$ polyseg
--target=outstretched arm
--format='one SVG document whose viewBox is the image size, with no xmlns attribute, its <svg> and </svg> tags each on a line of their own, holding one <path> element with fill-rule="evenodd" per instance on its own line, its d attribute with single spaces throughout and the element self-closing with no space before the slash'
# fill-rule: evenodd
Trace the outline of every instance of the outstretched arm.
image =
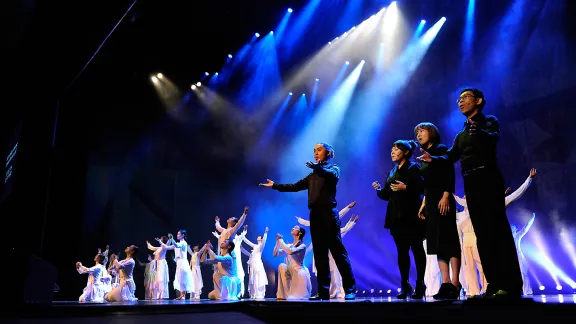
<svg viewBox="0 0 576 324">
<path fill-rule="evenodd" d="M 246 206 L 242 215 L 231 231 L 230 238 L 234 239 L 233 238 L 235 237 L 236 233 L 241 226 L 243 226 L 244 222 L 245 222 L 246 218 L 249 208 L 250 207 Z"/>
<path fill-rule="evenodd" d="M 250 246 L 252 248 L 256 247 L 255 246 L 255 244 L 253 243 L 244 236 L 243 238 L 243 242 Z"/>
<path fill-rule="evenodd" d="M 266 227 L 265 230 L 265 232 L 262 238 L 261 252 L 262 250 L 263 252 L 267 239 L 268 227 Z"/>
<path fill-rule="evenodd" d="M 531 185 L 533 177 L 529 176 L 521 186 L 511 194 L 505 197 L 505 205 L 507 206 L 512 202 L 521 197 L 529 187 Z"/>
<path fill-rule="evenodd" d="M 218 216 L 216 216 L 215 219 L 215 224 L 216 230 L 220 233 L 222 233 L 224 230 L 225 229 L 221 226 L 220 221 Z"/>
<path fill-rule="evenodd" d="M 519 237 L 521 238 L 526 235 L 529 230 L 531 227 L 535 219 L 535 213 L 533 213 L 533 215 L 529 221 L 519 232 Z"/>
<path fill-rule="evenodd" d="M 353 207 L 357 204 L 356 203 L 355 201 L 351 203 L 347 205 L 347 206 L 340 210 L 339 215 L 340 219 L 341 218 L 347 214 L 351 209 Z"/>
<path fill-rule="evenodd" d="M 308 189 L 308 176 L 302 179 L 301 179 L 295 183 L 291 184 L 279 184 L 275 183 L 270 180 L 268 180 L 268 184 L 265 185 L 268 186 L 271 182 L 271 188 L 281 192 L 296 192 Z"/>
<path fill-rule="evenodd" d="M 299 251 L 307 249 L 305 244 L 300 244 L 299 246 L 295 247 L 294 246 L 290 247 L 284 243 L 283 239 L 280 239 L 278 242 L 280 248 L 288 254 L 290 255 Z"/>
<path fill-rule="evenodd" d="M 149 241 L 146 241 L 147 247 L 150 250 L 155 251 L 159 249 L 161 248 L 159 247 L 155 247 L 150 244 Z"/>
<path fill-rule="evenodd" d="M 347 223 L 342 229 L 341 227 L 341 237 L 344 237 L 355 225 L 359 218 L 358 216 L 352 215 L 352 216 Z"/>
</svg>

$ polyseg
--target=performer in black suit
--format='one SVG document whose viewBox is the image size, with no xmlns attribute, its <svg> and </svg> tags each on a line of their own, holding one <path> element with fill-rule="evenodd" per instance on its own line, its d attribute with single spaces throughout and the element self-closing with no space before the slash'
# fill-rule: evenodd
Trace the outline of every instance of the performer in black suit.
<svg viewBox="0 0 576 324">
<path fill-rule="evenodd" d="M 392 161 L 397 164 L 390 172 L 385 184 L 383 187 L 376 181 L 371 184 L 376 189 L 378 197 L 389 202 L 387 206 L 384 228 L 389 229 L 397 248 L 398 258 L 398 265 L 401 277 L 401 285 L 402 291 L 397 295 L 397 299 L 405 299 L 411 294 L 412 299 L 422 299 L 425 293 L 426 287 L 424 283 L 426 264 L 426 255 L 423 244 L 425 234 L 424 229 L 424 221 L 418 217 L 418 212 L 422 201 L 420 197 L 423 191 L 423 181 L 418 164 L 410 161 L 411 156 L 416 145 L 413 141 L 399 140 L 392 145 L 391 155 Z M 416 264 L 417 276 L 416 289 L 412 295 L 412 287 L 409 282 L 410 258 L 409 252 L 411 249 Z"/>
<path fill-rule="evenodd" d="M 341 275 L 345 292 L 345 300 L 355 299 L 356 284 L 347 250 L 342 243 L 340 218 L 337 209 L 336 188 L 340 175 L 340 168 L 331 162 L 334 158 L 334 149 L 328 143 L 318 143 L 314 148 L 314 156 L 315 162 L 306 162 L 306 166 L 312 169 L 311 173 L 304 178 L 293 184 L 277 184 L 268 179 L 267 183 L 259 185 L 283 192 L 293 192 L 308 190 L 308 207 L 310 211 L 310 222 L 311 238 L 314 249 L 314 257 L 317 271 L 318 295 L 310 298 L 312 300 L 329 300 L 330 277 L 328 252 L 330 251 Z"/>
<path fill-rule="evenodd" d="M 522 293 L 522 278 L 513 237 L 506 214 L 504 193 L 506 189 L 503 177 L 497 166 L 497 146 L 499 134 L 499 123 L 496 117 L 482 114 L 485 103 L 484 95 L 479 89 L 465 89 L 461 93 L 457 101 L 460 110 L 466 118 L 464 128 L 456 137 L 452 146 L 445 154 L 435 156 L 421 148 L 422 155 L 417 159 L 432 164 L 461 162 L 465 193 L 471 221 L 475 230 L 479 255 L 481 259 L 488 285 L 486 293 L 483 297 L 514 298 L 520 298 Z"/>
</svg>

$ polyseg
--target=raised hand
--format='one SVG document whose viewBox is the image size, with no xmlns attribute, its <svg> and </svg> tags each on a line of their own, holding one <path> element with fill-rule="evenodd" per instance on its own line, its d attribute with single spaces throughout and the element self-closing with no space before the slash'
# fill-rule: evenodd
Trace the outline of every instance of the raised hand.
<svg viewBox="0 0 576 324">
<path fill-rule="evenodd" d="M 82 266 L 81 262 L 76 262 L 76 268 L 78 268 Z"/>
<path fill-rule="evenodd" d="M 417 161 L 425 162 L 429 163 L 433 161 L 432 160 L 431 155 L 422 148 L 420 148 L 420 152 L 423 154 L 415 159 L 419 160 Z"/>
<path fill-rule="evenodd" d="M 305 165 L 309 168 L 313 169 L 317 167 L 319 164 L 315 162 L 309 161 L 307 161 Z"/>
<path fill-rule="evenodd" d="M 220 221 L 219 216 L 216 216 L 215 218 L 215 222 L 219 222 Z"/>
<path fill-rule="evenodd" d="M 249 209 L 248 205 L 247 207 L 246 205 L 244 208 L 244 214 L 247 214 Z"/>
<path fill-rule="evenodd" d="M 511 188 L 509 186 L 505 191 L 505 193 L 503 194 L 507 195 L 511 192 Z"/>
<path fill-rule="evenodd" d="M 265 233 L 266 233 L 270 230 L 269 229 L 267 226 L 265 229 Z"/>
<path fill-rule="evenodd" d="M 260 183 L 259 186 L 270 188 L 274 185 L 274 182 L 272 180 L 268 179 L 267 178 L 267 183 L 263 184 L 264 183 Z"/>
<path fill-rule="evenodd" d="M 381 186 L 378 181 L 374 181 L 372 184 L 372 187 L 376 190 L 382 189 L 381 188 Z"/>
<path fill-rule="evenodd" d="M 109 245 L 106 245 L 106 250 L 109 250 Z"/>
<path fill-rule="evenodd" d="M 168 233 L 168 238 L 171 239 L 173 238 L 173 235 L 170 233 Z"/>
<path fill-rule="evenodd" d="M 351 202 L 347 207 L 350 208 L 354 207 L 356 205 L 356 201 Z"/>
<path fill-rule="evenodd" d="M 392 190 L 393 191 L 399 191 L 406 190 L 407 187 L 406 186 L 404 183 L 398 180 L 395 180 L 396 183 L 391 184 L 390 187 Z"/>
<path fill-rule="evenodd" d="M 530 171 L 530 178 L 534 179 L 533 178 L 537 175 L 537 170 L 534 168 L 533 167 Z"/>
<path fill-rule="evenodd" d="M 158 242 L 162 241 L 161 240 L 161 239 L 157 237 L 154 239 Z"/>
<path fill-rule="evenodd" d="M 355 223 L 359 220 L 359 216 L 357 214 L 356 216 L 352 215 L 353 219 L 353 220 Z"/>
<path fill-rule="evenodd" d="M 276 238 L 278 239 L 276 240 L 279 240 L 283 238 L 283 236 L 282 235 L 278 233 Z"/>
</svg>

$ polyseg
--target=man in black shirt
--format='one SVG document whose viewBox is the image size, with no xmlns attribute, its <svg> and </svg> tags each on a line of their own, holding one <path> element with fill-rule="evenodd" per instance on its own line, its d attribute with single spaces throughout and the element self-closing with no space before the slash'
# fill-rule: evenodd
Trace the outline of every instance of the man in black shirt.
<svg viewBox="0 0 576 324">
<path fill-rule="evenodd" d="M 334 151 L 331 145 L 324 143 L 318 143 L 314 149 L 315 162 L 306 162 L 306 166 L 312 169 L 311 173 L 304 178 L 293 184 L 277 184 L 268 179 L 266 184 L 260 184 L 260 186 L 268 187 L 283 192 L 296 192 L 308 189 L 308 207 L 310 211 L 310 220 L 311 238 L 314 249 L 314 257 L 317 271 L 318 295 L 309 299 L 314 300 L 329 300 L 330 275 L 328 254 L 330 250 L 342 278 L 346 300 L 355 299 L 355 280 L 348 254 L 342 242 L 340 217 L 337 210 L 336 189 L 340 174 L 340 168 L 332 162 Z"/>
<path fill-rule="evenodd" d="M 520 298 L 522 293 L 522 279 L 513 237 L 506 214 L 505 205 L 505 189 L 504 180 L 498 168 L 496 155 L 499 132 L 499 123 L 496 117 L 483 115 L 482 111 L 485 105 L 484 93 L 476 89 L 464 89 L 457 101 L 460 110 L 466 118 L 463 130 L 457 134 L 452 147 L 443 156 L 432 156 L 421 148 L 422 154 L 418 159 L 430 163 L 453 163 L 460 160 L 464 182 L 464 190 L 466 195 L 470 217 L 477 239 L 477 246 L 488 284 L 485 297 Z"/>
</svg>

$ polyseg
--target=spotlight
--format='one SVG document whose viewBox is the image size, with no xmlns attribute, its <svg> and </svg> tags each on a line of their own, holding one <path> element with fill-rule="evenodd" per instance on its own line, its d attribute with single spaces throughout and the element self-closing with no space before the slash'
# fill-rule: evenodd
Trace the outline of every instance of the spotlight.
<svg viewBox="0 0 576 324">
<path fill-rule="evenodd" d="M 157 76 L 158 79 L 162 79 L 163 78 L 163 74 L 162 73 L 158 73 Z"/>
<path fill-rule="evenodd" d="M 391 289 L 388 289 L 387 292 L 389 295 L 391 293 Z"/>
<path fill-rule="evenodd" d="M 201 82 L 197 82 L 196 85 L 198 87 L 199 87 L 203 84 Z"/>
<path fill-rule="evenodd" d="M 302 96 L 305 96 L 305 93 L 302 93 Z"/>
<path fill-rule="evenodd" d="M 403 290 L 401 288 L 397 288 L 397 292 L 399 293 Z"/>
<path fill-rule="evenodd" d="M 231 58 L 229 59 L 233 58 L 232 54 L 228 54 L 228 58 Z"/>
<path fill-rule="evenodd" d="M 156 76 L 152 76 L 151 79 L 154 83 L 158 82 L 158 78 Z"/>
<path fill-rule="evenodd" d="M 204 73 L 206 74 L 204 75 L 209 76 L 209 73 L 207 72 Z"/>
<path fill-rule="evenodd" d="M 361 63 L 365 63 L 365 60 L 362 60 Z"/>
<path fill-rule="evenodd" d="M 213 74 L 215 75 L 213 76 L 218 76 L 220 74 L 217 72 Z"/>
<path fill-rule="evenodd" d="M 544 286 L 539 286 L 539 290 L 543 291 L 545 288 Z"/>
<path fill-rule="evenodd" d="M 345 32 L 344 31 L 343 36 L 346 36 L 347 34 L 347 32 Z"/>
<path fill-rule="evenodd" d="M 255 33 L 255 37 L 260 37 L 260 34 L 259 33 Z"/>
<path fill-rule="evenodd" d="M 561 285 L 557 285 L 556 288 L 558 290 L 562 290 L 563 287 Z"/>
<path fill-rule="evenodd" d="M 315 81 L 318 82 L 319 80 L 319 78 L 316 78 Z"/>
<path fill-rule="evenodd" d="M 345 64 L 348 65 L 349 65 L 349 61 L 346 61 Z"/>
<path fill-rule="evenodd" d="M 425 24 L 426 22 L 426 20 L 421 20 L 420 24 Z"/>
<path fill-rule="evenodd" d="M 333 42 L 328 42 L 328 45 L 331 45 L 332 43 Z"/>
<path fill-rule="evenodd" d="M 289 8 L 286 10 L 290 13 L 291 13 L 294 11 L 290 8 Z"/>
<path fill-rule="evenodd" d="M 291 92 L 289 92 L 289 95 L 292 96 L 294 94 Z"/>
<path fill-rule="evenodd" d="M 353 30 L 357 29 L 356 28 L 356 26 L 354 26 L 350 29 Z"/>
<path fill-rule="evenodd" d="M 336 37 L 335 40 L 338 40 L 339 38 L 340 37 Z"/>
<path fill-rule="evenodd" d="M 442 17 L 441 20 L 446 21 L 446 17 Z"/>
<path fill-rule="evenodd" d="M 191 89 L 194 90 L 196 90 L 197 86 L 196 88 L 196 85 L 191 85 Z"/>
</svg>

